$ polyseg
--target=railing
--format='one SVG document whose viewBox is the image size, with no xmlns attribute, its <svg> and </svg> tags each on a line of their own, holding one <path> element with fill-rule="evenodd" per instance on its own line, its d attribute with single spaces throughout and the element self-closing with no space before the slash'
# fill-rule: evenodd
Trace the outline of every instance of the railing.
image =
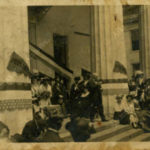
<svg viewBox="0 0 150 150">
<path fill-rule="evenodd" d="M 68 68 L 67 67 L 63 65 L 58 63 L 53 56 L 52 56 L 48 54 L 43 50 L 37 46 L 32 43 L 30 43 L 29 48 L 30 48 L 30 52 L 32 53 L 41 59 L 49 64 L 53 70 L 67 77 L 72 78 L 73 72 L 73 71 Z"/>
</svg>

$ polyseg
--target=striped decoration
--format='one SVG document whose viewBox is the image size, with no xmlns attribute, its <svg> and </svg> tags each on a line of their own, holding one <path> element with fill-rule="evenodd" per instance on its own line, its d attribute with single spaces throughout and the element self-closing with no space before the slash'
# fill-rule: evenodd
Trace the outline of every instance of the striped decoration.
<svg viewBox="0 0 150 150">
<path fill-rule="evenodd" d="M 18 109 L 28 109 L 32 108 L 32 100 L 30 99 L 10 99 L 12 100 L 8 99 L 10 100 L 0 100 L 0 111 L 5 111 L 6 110 L 10 111 Z"/>
<path fill-rule="evenodd" d="M 0 82 L 0 89 L 1 91 L 6 90 L 31 90 L 31 84 L 30 83 L 18 82 Z"/>
</svg>

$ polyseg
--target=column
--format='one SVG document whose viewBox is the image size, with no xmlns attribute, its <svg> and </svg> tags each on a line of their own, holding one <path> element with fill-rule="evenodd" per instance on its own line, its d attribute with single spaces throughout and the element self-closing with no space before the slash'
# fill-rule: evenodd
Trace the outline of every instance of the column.
<svg viewBox="0 0 150 150">
<path fill-rule="evenodd" d="M 29 52 L 28 31 L 28 24 L 27 7 L 23 6 L 24 7 L 20 6 L 19 7 L 15 6 L 1 6 L 0 9 L 0 15 L 1 13 L 0 22 L 0 34 L 1 32 L 0 41 L 0 69 L 0 121 L 4 122 L 9 127 L 11 135 L 15 133 L 21 133 L 24 126 L 26 122 L 32 119 L 32 112 L 31 105 L 32 107 L 31 97 L 30 82 L 30 78 L 21 73 L 16 72 L 12 70 L 16 70 L 13 68 L 10 70 L 8 67 L 9 62 L 13 53 L 17 54 L 27 65 L 29 68 L 30 66 Z"/>
<path fill-rule="evenodd" d="M 139 17 L 140 15 L 139 22 L 140 38 L 140 57 L 141 69 L 142 69 L 144 73 L 146 78 L 149 78 L 150 76 L 150 6 L 146 5 L 142 5 L 144 6 L 140 6 L 140 12 Z"/>
<path fill-rule="evenodd" d="M 127 75 L 124 73 L 122 73 L 114 71 L 114 68 L 116 61 L 120 64 L 125 68 L 127 68 L 127 62 L 124 36 L 123 21 L 123 13 L 122 6 L 95 6 L 91 8 L 91 22 L 92 27 L 91 32 L 91 37 L 92 35 L 91 41 L 92 41 L 91 45 L 92 62 L 91 60 L 92 66 L 92 72 L 96 72 L 101 78 L 104 82 L 103 87 L 103 101 L 105 113 L 107 115 L 112 118 L 113 110 L 113 106 L 115 102 L 115 96 L 118 94 L 127 94 L 128 90 L 127 79 Z"/>
</svg>

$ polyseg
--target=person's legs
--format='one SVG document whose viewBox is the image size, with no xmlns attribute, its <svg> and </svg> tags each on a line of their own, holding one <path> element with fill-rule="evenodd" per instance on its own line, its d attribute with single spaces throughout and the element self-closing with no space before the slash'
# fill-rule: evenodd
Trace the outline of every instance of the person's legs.
<svg viewBox="0 0 150 150">
<path fill-rule="evenodd" d="M 90 109 L 90 121 L 93 122 L 94 120 L 94 119 L 96 112 L 96 108 L 93 106 L 91 106 Z"/>
<path fill-rule="evenodd" d="M 107 121 L 104 115 L 103 106 L 102 102 L 98 107 L 99 114 L 102 120 L 103 121 Z"/>
</svg>

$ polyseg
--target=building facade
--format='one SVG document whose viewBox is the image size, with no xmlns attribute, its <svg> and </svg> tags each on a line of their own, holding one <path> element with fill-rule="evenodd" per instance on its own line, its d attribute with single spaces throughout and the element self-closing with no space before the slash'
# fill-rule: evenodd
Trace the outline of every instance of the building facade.
<svg viewBox="0 0 150 150">
<path fill-rule="evenodd" d="M 7 66 L 14 55 L 14 53 L 23 60 L 25 65 L 31 69 L 31 73 L 35 69 L 53 78 L 58 75 L 66 79 L 67 83 L 71 84 L 73 77 L 76 76 L 81 75 L 81 69 L 85 69 L 97 74 L 103 81 L 103 101 L 105 114 L 111 118 L 113 111 L 113 106 L 116 94 L 126 94 L 128 91 L 127 79 L 132 75 L 133 71 L 141 68 L 144 72 L 147 79 L 150 74 L 150 70 L 149 55 L 150 51 L 149 40 L 149 16 L 150 6 L 131 6 L 124 8 L 120 5 L 116 6 L 73 6 L 53 7 L 49 6 L 43 7 L 27 7 L 23 6 L 15 7 L 9 6 L 0 8 L 0 13 L 3 14 L 0 25 L 1 35 L 1 51 L 0 56 L 2 60 L 0 63 L 1 68 L 0 72 L 1 76 L 0 80 L 0 100 L 1 120 L 8 125 L 11 131 L 11 134 L 18 132 L 20 133 L 25 123 L 32 118 L 32 106 L 30 84 L 30 77 L 20 71 L 16 71 L 17 66 L 15 61 L 15 70 Z M 118 61 L 120 66 L 126 67 L 126 72 L 113 71 Z M 130 22 L 130 20 L 135 20 L 135 22 Z"/>
</svg>

